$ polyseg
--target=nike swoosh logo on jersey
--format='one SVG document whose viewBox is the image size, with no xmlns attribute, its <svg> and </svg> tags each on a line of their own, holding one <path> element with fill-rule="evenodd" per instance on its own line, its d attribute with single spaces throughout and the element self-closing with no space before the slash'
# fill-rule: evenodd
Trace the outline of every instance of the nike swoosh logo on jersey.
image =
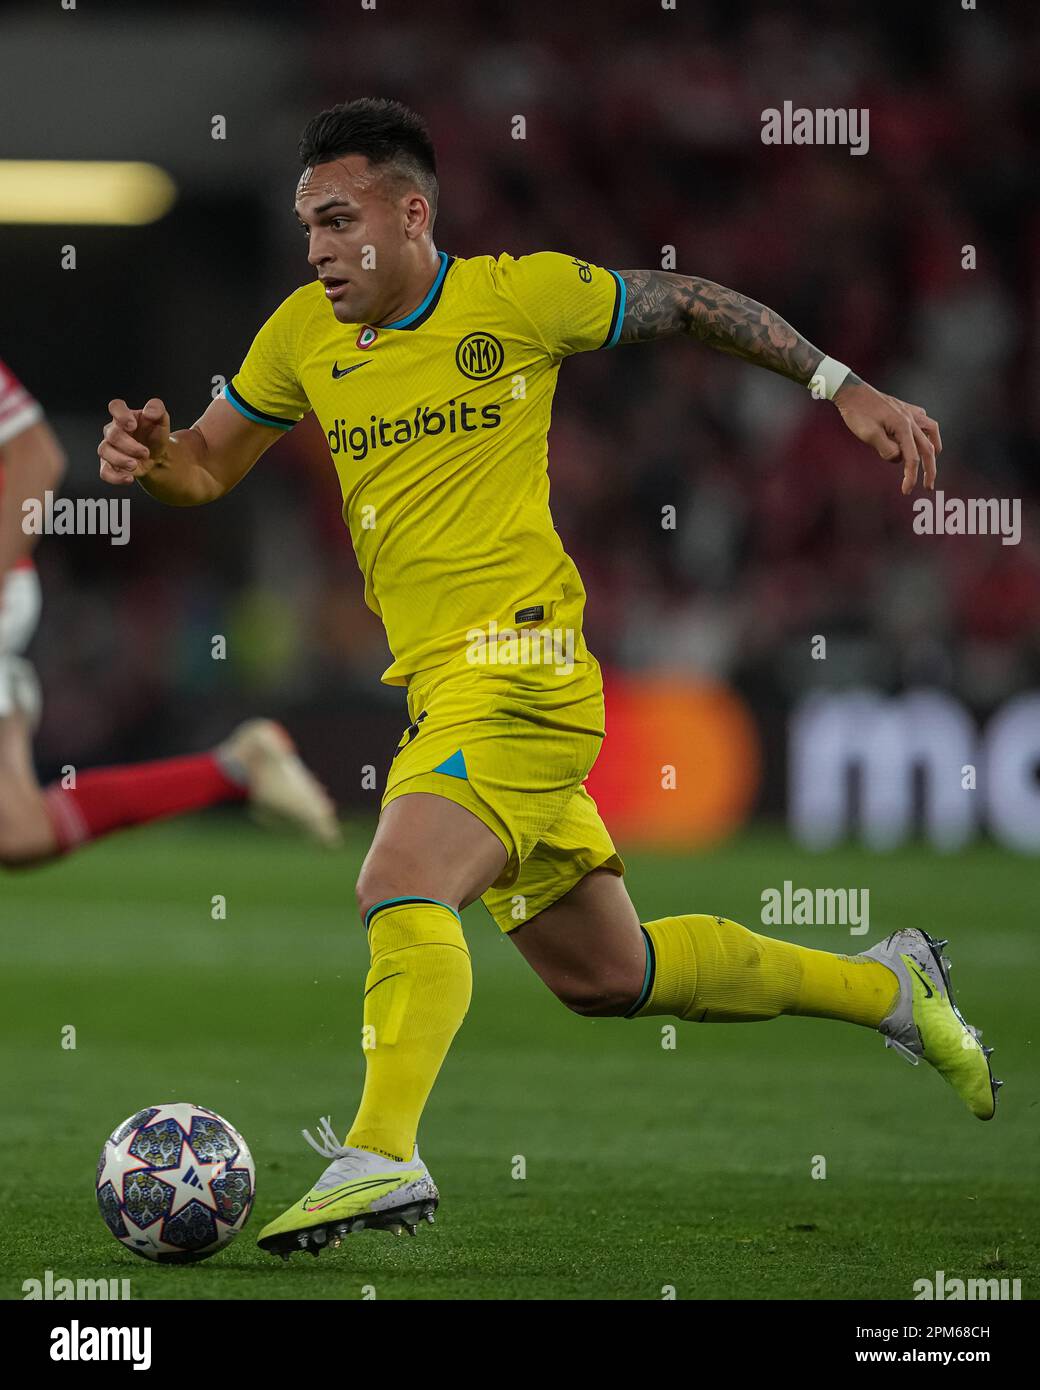
<svg viewBox="0 0 1040 1390">
<path fill-rule="evenodd" d="M 337 380 L 365 365 L 368 365 L 372 359 L 367 360 L 354 364 L 343 369 L 338 369 L 338 365 L 334 362 L 332 370 L 332 377 Z"/>
</svg>

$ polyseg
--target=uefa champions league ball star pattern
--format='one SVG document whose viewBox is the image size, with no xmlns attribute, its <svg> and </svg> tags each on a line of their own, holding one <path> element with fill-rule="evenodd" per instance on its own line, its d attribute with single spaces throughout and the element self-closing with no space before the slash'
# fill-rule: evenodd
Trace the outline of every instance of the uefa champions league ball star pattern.
<svg viewBox="0 0 1040 1390">
<path fill-rule="evenodd" d="M 255 1195 L 255 1167 L 246 1142 L 224 1118 L 207 1109 L 186 1102 L 145 1108 L 127 1119 L 105 1142 L 97 1167 L 96 1192 L 100 1213 L 113 1236 L 134 1253 L 161 1263 L 198 1262 L 218 1252 L 238 1235 L 248 1219 Z"/>
</svg>

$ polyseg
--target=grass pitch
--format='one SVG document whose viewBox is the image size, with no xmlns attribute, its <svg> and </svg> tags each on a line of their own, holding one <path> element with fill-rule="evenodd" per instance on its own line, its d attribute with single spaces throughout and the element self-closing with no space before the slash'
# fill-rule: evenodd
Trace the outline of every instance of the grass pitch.
<svg viewBox="0 0 1040 1390">
<path fill-rule="evenodd" d="M 273 1260 L 254 1246 L 259 1228 L 311 1185 L 323 1164 L 299 1136 L 325 1112 L 345 1132 L 361 1090 L 361 988 L 368 948 L 351 902 L 368 828 L 352 833 L 347 851 L 328 855 L 217 816 L 122 836 L 40 873 L 0 876 L 0 1067 L 5 1160 L 0 1175 L 0 1298 L 20 1298 L 27 1278 L 130 1278 L 133 1298 L 442 1299 L 662 1299 L 780 1298 L 909 1299 L 918 1278 L 1021 1278 L 1023 1299 L 1038 1296 L 1040 1107 L 1036 1060 L 1040 963 L 1035 911 L 1036 864 L 983 845 L 949 858 L 918 848 L 877 858 L 855 850 L 808 856 L 778 836 L 756 835 L 701 857 L 628 855 L 630 890 L 644 920 L 689 910 L 724 913 L 758 930 L 762 890 L 784 885 L 870 888 L 871 929 L 864 937 L 836 928 L 765 929 L 828 950 L 857 951 L 899 925 L 919 925 L 949 938 L 960 1007 L 997 1047 L 995 1072 L 1008 1081 L 994 1122 L 978 1123 L 929 1067 L 910 1068 L 868 1030 L 813 1019 L 712 1027 L 675 1023 L 675 1048 L 661 1046 L 669 1020 L 585 1020 L 571 1014 L 551 996 L 478 904 L 463 917 L 474 960 L 474 1001 L 425 1114 L 419 1145 L 443 1194 L 436 1222 L 413 1240 L 365 1231 L 323 1256 Z M 93 1195 L 94 1166 L 107 1133 L 140 1106 L 176 1099 L 193 1100 L 223 1113 L 247 1138 L 258 1166 L 258 1201 L 246 1230 L 230 1248 L 200 1266 L 156 1267 L 120 1247 L 103 1226 Z M 212 920 L 212 898 L 226 898 L 226 921 Z M 76 1027 L 76 1050 L 61 1047 L 63 1026 Z M 811 1176 L 817 1155 L 826 1161 L 826 1178 Z"/>
</svg>

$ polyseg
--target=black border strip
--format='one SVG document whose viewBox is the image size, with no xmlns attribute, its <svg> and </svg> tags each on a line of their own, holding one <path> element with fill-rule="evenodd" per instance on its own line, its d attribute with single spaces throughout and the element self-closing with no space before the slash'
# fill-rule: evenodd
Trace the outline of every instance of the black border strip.
<svg viewBox="0 0 1040 1390">
<path fill-rule="evenodd" d="M 258 417 L 260 422 L 267 423 L 280 427 L 293 428 L 299 421 L 277 416 L 261 410 L 252 404 L 234 387 L 232 383 L 228 382 L 225 388 L 226 392 L 245 410 Z"/>
<path fill-rule="evenodd" d="M 614 283 L 615 298 L 608 331 L 601 345 L 601 350 L 609 346 L 616 330 L 621 301 L 622 286 L 620 275 L 615 270 L 610 272 Z"/>
</svg>

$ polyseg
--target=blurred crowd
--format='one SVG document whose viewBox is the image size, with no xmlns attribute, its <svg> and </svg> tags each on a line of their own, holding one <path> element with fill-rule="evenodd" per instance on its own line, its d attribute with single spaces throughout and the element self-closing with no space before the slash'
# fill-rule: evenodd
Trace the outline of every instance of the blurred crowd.
<svg viewBox="0 0 1040 1390">
<path fill-rule="evenodd" d="M 563 364 L 549 440 L 554 521 L 586 582 L 588 644 L 606 666 L 679 670 L 718 676 L 774 706 L 821 682 L 948 686 L 982 712 L 1040 677 L 1040 540 L 1035 523 L 1040 449 L 1040 223 L 1036 177 L 1040 100 L 1040 25 L 1035 7 L 916 2 L 912 7 L 731 0 L 663 9 L 655 3 L 406 5 L 377 18 L 332 2 L 299 7 L 295 86 L 276 115 L 280 132 L 293 133 L 314 110 L 357 95 L 395 95 L 426 115 L 438 150 L 442 189 L 436 243 L 456 255 L 559 249 L 614 268 L 661 267 L 663 248 L 674 247 L 676 269 L 731 285 L 777 310 L 810 340 L 881 389 L 923 406 L 940 421 L 944 443 L 939 485 L 951 496 L 1021 498 L 1023 540 L 916 535 L 896 465 L 886 465 L 845 431 L 835 410 L 782 379 L 681 339 L 585 355 Z M 262 706 L 327 718 L 401 710 L 400 693 L 377 688 L 387 654 L 379 624 L 366 609 L 321 431 L 309 420 L 276 449 L 217 514 L 177 515 L 135 500 L 135 544 L 125 551 L 50 545 L 42 558 L 49 610 L 37 651 L 50 694 L 42 756 L 67 758 L 70 739 L 86 752 L 133 755 L 180 736 L 197 740 L 238 710 Z M 762 111 L 795 106 L 868 108 L 870 152 L 762 144 Z M 267 233 L 260 280 L 239 288 L 238 357 L 269 307 L 310 273 L 293 232 Z M 292 140 L 256 196 L 283 216 L 295 167 Z M 228 661 L 212 660 L 211 636 L 229 636 Z M 827 662 L 810 659 L 814 635 L 827 636 Z M 513 115 L 526 116 L 526 140 L 510 138 Z"/>
</svg>

